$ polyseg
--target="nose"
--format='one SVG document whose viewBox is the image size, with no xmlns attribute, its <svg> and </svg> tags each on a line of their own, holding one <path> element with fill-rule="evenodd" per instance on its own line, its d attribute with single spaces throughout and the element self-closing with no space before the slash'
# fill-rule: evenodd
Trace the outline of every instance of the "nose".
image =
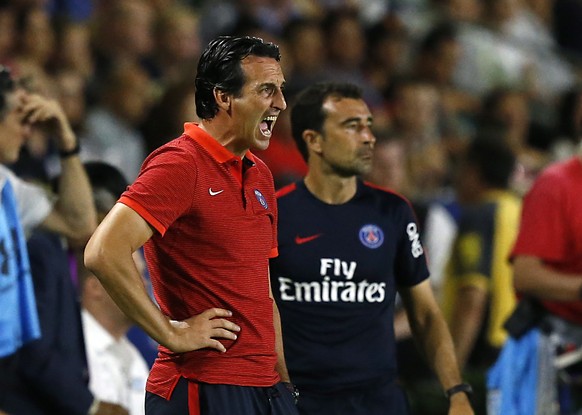
<svg viewBox="0 0 582 415">
<path fill-rule="evenodd" d="M 366 127 L 363 132 L 364 143 L 367 144 L 374 145 L 376 141 L 376 137 L 375 136 L 371 130 L 370 127 Z"/>
<path fill-rule="evenodd" d="M 285 110 L 287 108 L 287 104 L 282 90 L 278 87 L 277 90 L 274 96 L 273 101 L 273 107 L 274 107 L 281 111 Z"/>
</svg>

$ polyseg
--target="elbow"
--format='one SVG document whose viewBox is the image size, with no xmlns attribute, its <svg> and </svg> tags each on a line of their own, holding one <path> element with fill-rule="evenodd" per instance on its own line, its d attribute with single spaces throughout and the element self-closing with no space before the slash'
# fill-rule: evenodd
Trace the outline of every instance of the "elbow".
<svg viewBox="0 0 582 415">
<path fill-rule="evenodd" d="M 535 294 L 536 288 L 538 288 L 535 277 L 536 275 L 536 267 L 539 261 L 535 258 L 529 257 L 515 257 L 513 265 L 513 281 L 514 289 L 521 294 L 530 295 Z"/>
<path fill-rule="evenodd" d="M 528 294 L 529 289 L 529 285 L 527 279 L 524 274 L 524 272 L 520 269 L 514 267 L 513 280 L 513 285 L 516 292 L 523 294 Z"/>
<path fill-rule="evenodd" d="M 514 278 L 513 285 L 516 292 L 523 294 L 528 294 L 528 285 L 524 278 L 520 274 L 518 277 L 518 273 L 514 273 Z"/>
<path fill-rule="evenodd" d="M 107 254 L 104 248 L 104 244 L 99 243 L 95 238 L 91 238 L 87 244 L 84 251 L 84 264 L 87 269 L 96 275 L 101 274 L 100 270 L 101 271 L 106 261 Z"/>
</svg>

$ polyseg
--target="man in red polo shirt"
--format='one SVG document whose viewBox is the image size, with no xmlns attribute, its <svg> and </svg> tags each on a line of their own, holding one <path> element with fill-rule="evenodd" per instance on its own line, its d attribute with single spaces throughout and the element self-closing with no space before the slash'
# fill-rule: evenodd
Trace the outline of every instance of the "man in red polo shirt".
<svg viewBox="0 0 582 415">
<path fill-rule="evenodd" d="M 184 414 L 295 414 L 294 397 L 284 361 L 279 315 L 269 287 L 268 259 L 277 255 L 276 221 L 277 215 L 272 176 L 265 164 L 250 152 L 250 148 L 263 150 L 268 147 L 274 123 L 286 104 L 282 91 L 284 79 L 279 62 L 279 47 L 256 38 L 220 37 L 210 43 L 200 58 L 196 80 L 196 103 L 200 124 L 187 123 L 183 135 L 154 151 L 145 161 L 138 177 L 103 221 L 86 248 L 85 261 L 120 307 L 161 345 L 147 383 L 146 410 L 147 415 Z M 150 299 L 130 255 L 143 244 L 158 308 Z"/>
<path fill-rule="evenodd" d="M 536 406 L 538 413 L 550 413 L 554 411 L 558 402 L 560 413 L 579 413 L 582 408 L 582 385 L 579 381 L 581 370 L 573 356 L 582 349 L 582 143 L 578 134 L 578 149 L 576 155 L 548 166 L 538 177 L 524 200 L 519 234 L 511 255 L 514 272 L 514 284 L 523 301 L 530 297 L 540 303 L 543 311 L 540 316 L 537 361 L 538 368 Z M 565 369 L 563 373 L 558 372 L 563 362 Z M 529 379 L 522 377 L 518 379 L 525 384 Z"/>
</svg>

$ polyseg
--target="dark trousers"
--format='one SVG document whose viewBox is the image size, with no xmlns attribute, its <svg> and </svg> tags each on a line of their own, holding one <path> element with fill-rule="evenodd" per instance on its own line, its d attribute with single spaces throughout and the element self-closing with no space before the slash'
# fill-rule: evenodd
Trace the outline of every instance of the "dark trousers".
<svg viewBox="0 0 582 415">
<path fill-rule="evenodd" d="M 9 389 L 8 388 L 11 384 L 16 374 L 17 363 L 15 354 L 14 354 L 0 358 L 0 410 L 6 410 L 7 406 L 5 400 Z"/>
<path fill-rule="evenodd" d="M 229 385 L 218 385 L 192 382 L 182 378 L 176 386 L 169 401 L 152 393 L 146 393 L 145 408 L 146 415 L 299 415 L 290 391 L 281 382 L 271 387 L 252 387 Z"/>
<path fill-rule="evenodd" d="M 300 415 L 406 415 L 410 414 L 408 402 L 405 394 L 399 385 L 391 382 L 360 390 L 346 390 L 333 394 L 315 394 L 308 391 L 304 391 L 299 388 L 300 393 L 298 407 Z"/>
</svg>

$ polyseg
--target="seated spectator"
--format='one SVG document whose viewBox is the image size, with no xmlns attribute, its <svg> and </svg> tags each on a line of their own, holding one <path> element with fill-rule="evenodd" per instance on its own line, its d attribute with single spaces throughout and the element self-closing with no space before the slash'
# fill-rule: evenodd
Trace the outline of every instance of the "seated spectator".
<svg viewBox="0 0 582 415">
<path fill-rule="evenodd" d="M 160 98 L 149 110 L 148 115 L 145 119 L 140 128 L 144 138 L 146 147 L 146 151 L 148 154 L 170 140 L 182 135 L 184 123 L 188 121 L 198 122 L 199 119 L 196 114 L 196 106 L 194 97 L 195 85 L 193 81 L 187 78 L 168 86 Z"/>
<path fill-rule="evenodd" d="M 99 98 L 99 103 L 88 111 L 85 127 L 85 131 L 81 139 L 83 147 L 82 158 L 88 161 L 107 161 L 122 171 L 125 177 L 129 180 L 134 180 L 146 155 L 144 139 L 138 128 L 145 118 L 151 102 L 151 80 L 146 72 L 137 65 L 133 64 L 127 64 L 116 68 L 108 74 L 107 80 L 100 89 Z"/>
<path fill-rule="evenodd" d="M 548 130 L 534 120 L 530 110 L 530 102 L 526 94 L 520 90 L 513 88 L 497 88 L 488 93 L 483 102 L 483 106 L 477 125 L 481 135 L 503 139 L 510 147 L 517 157 L 517 169 L 511 184 L 512 189 L 521 195 L 525 194 L 539 172 L 547 163 L 549 158 L 546 149 L 551 136 Z"/>
<path fill-rule="evenodd" d="M 127 409 L 130 415 L 144 415 L 145 389 L 149 368 L 140 352 L 127 338 L 127 333 L 134 323 L 120 310 L 96 277 L 83 266 L 79 266 L 79 277 L 81 290 L 82 321 L 89 372 L 89 388 L 98 399 L 115 403 Z M 120 171 L 105 163 L 95 162 L 85 164 L 92 185 L 95 204 L 99 221 L 106 215 L 128 185 Z M 143 275 L 145 271 L 145 264 L 140 251 L 134 253 L 136 265 Z"/>
<path fill-rule="evenodd" d="M 173 5 L 161 11 L 160 15 L 157 21 L 155 35 L 156 46 L 152 60 L 154 76 L 163 88 L 176 83 L 185 77 L 195 73 L 197 61 L 202 49 L 199 31 L 199 17 L 190 7 Z"/>
<path fill-rule="evenodd" d="M 441 107 L 442 103 L 438 90 L 433 83 L 413 77 L 406 77 L 396 81 L 393 85 L 389 102 L 392 120 L 389 133 L 398 137 L 404 143 L 408 177 L 410 178 L 407 197 L 416 202 L 429 201 L 440 195 L 446 185 L 449 174 L 449 155 L 443 141 L 443 128 Z"/>
<path fill-rule="evenodd" d="M 325 44 L 324 35 L 320 23 L 314 19 L 310 19 L 296 18 L 288 23 L 283 34 L 288 46 L 288 52 L 291 63 L 291 71 L 285 75 L 287 79 L 286 88 L 286 96 L 288 100 L 290 99 L 301 90 L 311 84 L 325 79 L 324 67 L 326 59 L 325 52 Z"/>
<path fill-rule="evenodd" d="M 326 79 L 341 82 L 352 82 L 363 89 L 364 98 L 370 107 L 373 113 L 383 105 L 383 98 L 380 92 L 373 85 L 366 75 L 364 69 L 366 59 L 367 41 L 364 25 L 356 11 L 349 8 L 342 8 L 335 10 L 330 10 L 326 15 L 322 23 L 325 42 L 325 50 L 327 54 L 327 59 L 324 71 Z"/>
<path fill-rule="evenodd" d="M 10 414 L 47 415 L 61 414 L 82 415 L 90 413 L 97 415 L 128 415 L 127 411 L 120 406 L 109 402 L 92 393 L 88 384 L 87 362 L 77 293 L 71 279 L 67 254 L 58 235 L 50 232 L 35 231 L 27 242 L 42 337 L 26 345 L 16 353 L 15 372 L 3 389 L 6 393 L 5 408 Z"/>
<path fill-rule="evenodd" d="M 61 161 L 61 173 L 58 193 L 52 198 L 43 187 L 22 180 L 4 166 L 0 164 L 0 176 L 2 180 L 1 238 L 7 260 L 4 267 L 3 289 L 0 296 L 0 308 L 4 311 L 0 317 L 1 335 L 0 361 L 1 371 L 0 408 L 9 413 L 43 414 L 66 413 L 84 415 L 91 409 L 97 414 L 125 414 L 114 406 L 95 401 L 83 381 L 82 353 L 69 352 L 79 344 L 77 335 L 70 336 L 75 329 L 75 315 L 79 323 L 79 312 L 75 313 L 75 294 L 65 288 L 70 283 L 66 259 L 57 235 L 64 236 L 77 243 L 84 243 L 92 232 L 96 222 L 89 183 L 78 156 L 78 142 L 64 113 L 58 102 L 18 89 L 6 68 L 0 68 L 0 161 L 11 164 L 17 161 L 21 147 L 32 126 L 43 126 L 59 150 Z M 30 262 L 25 237 L 31 234 L 38 225 L 50 233 L 35 233 L 29 242 Z M 67 372 L 71 367 L 75 373 Z"/>
</svg>

